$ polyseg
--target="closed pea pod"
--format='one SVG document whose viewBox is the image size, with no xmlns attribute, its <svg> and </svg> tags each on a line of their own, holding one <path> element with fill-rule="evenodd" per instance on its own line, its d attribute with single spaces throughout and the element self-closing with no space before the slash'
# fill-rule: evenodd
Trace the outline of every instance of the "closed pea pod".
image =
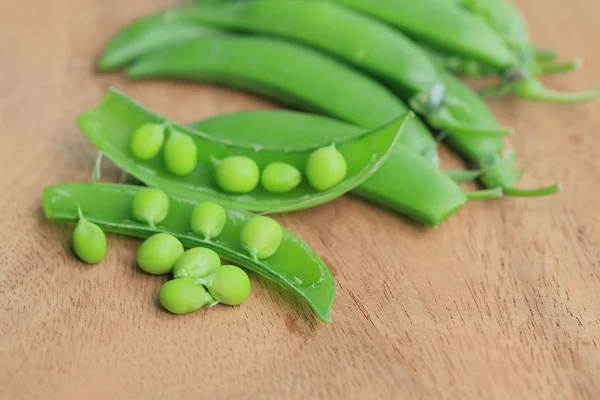
<svg viewBox="0 0 600 400">
<path fill-rule="evenodd" d="M 165 192 L 156 188 L 144 188 L 139 192 L 137 193 L 133 200 L 132 206 L 133 216 L 137 221 L 144 222 L 151 226 L 161 223 L 167 216 L 169 209 L 169 199 Z"/>
<path fill-rule="evenodd" d="M 231 156 L 223 159 L 215 161 L 215 179 L 218 185 L 222 190 L 233 193 L 248 193 L 255 189 L 258 184 L 260 173 L 257 164 L 250 157 L 240 156 Z"/>
<path fill-rule="evenodd" d="M 94 264 L 103 260 L 107 251 L 107 244 L 105 234 L 99 226 L 86 220 L 83 215 L 80 209 L 78 207 L 78 213 L 79 221 L 76 228 L 73 233 L 73 246 L 76 253 L 81 260 L 90 264 Z"/>
<path fill-rule="evenodd" d="M 196 145 L 192 139 L 187 135 L 180 133 L 173 129 L 171 129 L 171 134 L 166 143 L 165 142 L 164 154 L 164 158 L 166 169 L 174 175 L 183 176 L 190 174 L 196 167 L 198 157 Z"/>
<path fill-rule="evenodd" d="M 261 185 L 268 191 L 274 193 L 284 193 L 289 191 L 298 186 L 302 179 L 301 172 L 293 166 L 285 163 L 277 162 L 273 162 L 266 166 L 261 175 Z"/>
<path fill-rule="evenodd" d="M 282 229 L 278 222 L 266 216 L 257 216 L 250 220 L 246 224 L 242 229 L 240 235 L 240 239 L 242 246 L 253 258 L 260 259 L 265 259 L 271 257 L 278 249 L 282 239 Z"/>
<path fill-rule="evenodd" d="M 318 190 L 326 190 L 338 184 L 345 176 L 347 169 L 346 160 L 333 145 L 318 149 L 311 154 L 307 162 L 306 171 L 307 178 L 312 186 Z"/>
<path fill-rule="evenodd" d="M 161 304 L 165 309 L 174 314 L 184 314 L 193 312 L 198 310 L 207 304 L 212 305 L 216 304 L 214 300 L 202 285 L 196 283 L 194 279 L 190 278 L 182 278 L 168 281 L 161 286 L 158 297 Z"/>
<path fill-rule="evenodd" d="M 250 292 L 250 281 L 246 273 L 239 267 L 231 265 L 225 265 L 212 271 L 206 278 L 197 279 L 196 283 L 204 285 L 215 300 L 221 303 L 229 305 L 241 305 L 246 299 Z"/>
<path fill-rule="evenodd" d="M 445 0 L 394 1 L 333 0 L 344 5 L 382 20 L 396 27 L 415 39 L 466 59 L 479 61 L 496 69 L 504 75 L 504 82 L 497 86 L 484 90 L 485 95 L 500 92 L 512 92 L 526 99 L 543 101 L 566 102 L 590 101 L 597 97 L 597 90 L 577 92 L 556 92 L 548 89 L 532 75 L 528 65 L 524 65 L 497 33 L 492 30 L 483 20 L 471 14 L 457 5 Z"/>
<path fill-rule="evenodd" d="M 130 146 L 132 154 L 137 158 L 141 160 L 148 160 L 159 154 L 164 142 L 165 131 L 164 126 L 159 124 L 147 123 L 139 127 L 132 136 Z"/>
<path fill-rule="evenodd" d="M 148 273 L 156 275 L 162 275 L 171 272 L 175 263 L 184 251 L 183 246 L 179 240 L 170 234 L 164 233 L 158 233 L 145 240 L 139 248 L 137 254 L 137 262 L 141 269 Z"/>
<path fill-rule="evenodd" d="M 219 236 L 223 229 L 227 220 L 227 215 L 223 207 L 216 203 L 210 202 L 201 202 L 194 207 L 191 217 L 191 228 L 194 233 L 201 235 L 207 240 L 214 239 Z"/>
<path fill-rule="evenodd" d="M 485 129 L 468 126 L 452 116 L 451 98 L 438 95 L 435 88 L 441 81 L 430 61 L 420 48 L 398 31 L 380 22 L 337 4 L 316 0 L 255 0 L 242 2 L 200 2 L 193 8 L 186 8 L 186 13 L 192 14 L 197 22 L 224 29 L 272 35 L 300 42 L 331 54 L 378 78 L 410 105 L 415 112 L 422 114 L 432 126 L 461 134 L 488 135 L 496 136 L 510 134 L 510 129 Z"/>
<path fill-rule="evenodd" d="M 140 187 L 121 184 L 87 183 L 85 184 L 63 184 L 45 188 L 43 196 L 44 211 L 48 219 L 71 221 L 78 221 L 78 207 L 85 211 L 87 219 L 108 231 L 135 237 L 146 238 L 160 232 L 174 236 L 189 248 L 201 246 L 214 250 L 221 257 L 253 271 L 274 282 L 298 296 L 309 304 L 322 321 L 329 321 L 331 307 L 335 292 L 334 280 L 331 273 L 323 262 L 308 245 L 285 229 L 278 251 L 268 259 L 255 261 L 242 247 L 240 241 L 240 233 L 244 225 L 256 216 L 240 209 L 225 207 L 228 222 L 216 240 L 205 240 L 202 235 L 196 235 L 190 232 L 189 223 L 193 209 L 197 202 L 191 198 L 172 196 L 169 214 L 159 228 L 153 228 L 144 223 L 137 222 L 132 218 L 131 203 L 134 197 L 141 189 Z"/>
<path fill-rule="evenodd" d="M 175 278 L 202 278 L 206 276 L 214 269 L 220 266 L 221 262 L 220 258 L 217 253 L 210 249 L 201 247 L 197 247 L 185 251 L 177 260 L 173 268 L 173 274 Z"/>
</svg>

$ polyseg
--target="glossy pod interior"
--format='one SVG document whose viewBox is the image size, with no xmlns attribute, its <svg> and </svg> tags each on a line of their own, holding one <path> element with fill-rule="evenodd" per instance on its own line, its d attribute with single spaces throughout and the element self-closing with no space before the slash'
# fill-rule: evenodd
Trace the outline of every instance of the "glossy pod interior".
<svg viewBox="0 0 600 400">
<path fill-rule="evenodd" d="M 240 240 L 241 229 L 255 215 L 241 210 L 226 208 L 227 222 L 221 234 L 215 239 L 207 240 L 191 231 L 190 222 L 192 211 L 197 202 L 191 199 L 171 195 L 169 212 L 165 220 L 154 228 L 134 220 L 131 209 L 134 196 L 142 187 L 117 184 L 90 183 L 86 184 L 65 184 L 46 187 L 43 196 L 44 211 L 47 218 L 77 222 L 79 207 L 88 220 L 96 224 L 105 230 L 134 237 L 146 238 L 160 232 L 171 234 L 181 241 L 185 247 L 204 247 L 214 250 L 222 257 L 272 280 L 306 301 L 316 313 L 320 319 L 326 322 L 330 320 L 330 311 L 335 293 L 335 286 L 331 272 L 310 247 L 288 231 L 284 229 L 282 242 L 276 252 L 269 259 L 255 260 L 243 249 Z"/>
<path fill-rule="evenodd" d="M 298 143 L 280 144 L 276 141 L 270 142 L 241 143 L 217 138 L 175 123 L 166 118 L 152 112 L 117 90 L 110 89 L 97 107 L 78 115 L 78 123 L 83 132 L 100 151 L 125 171 L 148 185 L 158 187 L 172 194 L 178 194 L 190 199 L 209 200 L 230 206 L 260 212 L 276 212 L 291 211 L 315 206 L 332 200 L 357 187 L 374 174 L 395 148 L 402 133 L 402 128 L 411 114 L 406 113 L 379 127 L 352 137 L 340 138 L 315 146 Z M 285 193 L 272 193 L 259 186 L 249 193 L 241 194 L 228 193 L 220 189 L 215 182 L 215 161 L 230 156 L 245 156 L 253 160 L 262 171 L 271 162 L 284 162 L 304 171 L 309 155 L 318 148 L 334 144 L 347 162 L 347 172 L 345 178 L 333 188 L 322 191 L 316 190 L 304 179 L 299 186 Z M 160 154 L 150 160 L 140 160 L 133 156 L 130 149 L 131 138 L 137 128 L 148 123 L 164 125 L 167 131 L 186 135 L 193 140 L 191 144 L 196 146 L 198 158 L 196 167 L 186 176 L 177 176 L 171 173 Z"/>
<path fill-rule="evenodd" d="M 423 115 L 429 124 L 438 129 L 444 129 L 457 134 L 469 134 L 487 136 L 500 136 L 510 133 L 510 129 L 473 127 L 459 121 L 451 114 L 453 109 L 445 106 L 451 99 L 433 94 L 435 87 L 442 84 L 442 80 L 428 57 L 418 46 L 399 31 L 374 19 L 337 4 L 315 0 L 253 0 L 240 2 L 199 2 L 195 8 L 187 7 L 188 19 L 193 19 L 202 24 L 222 29 L 269 35 L 298 42 L 332 55 L 366 72 L 380 80 L 409 104 L 414 111 Z"/>
<path fill-rule="evenodd" d="M 438 169 L 420 157 L 403 148 L 396 148 L 397 156 L 386 160 L 386 170 L 381 169 L 355 191 L 358 196 L 375 201 L 408 216 L 431 225 L 437 225 L 463 205 L 466 200 L 466 196 L 455 183 Z M 321 116 L 298 112 L 282 110 L 259 110 L 219 115 L 191 124 L 194 128 L 224 139 L 269 145 L 273 143 L 288 145 L 328 143 L 335 138 L 351 138 L 361 134 L 364 130 L 355 126 Z M 378 193 L 378 197 L 373 199 L 371 193 Z"/>
</svg>

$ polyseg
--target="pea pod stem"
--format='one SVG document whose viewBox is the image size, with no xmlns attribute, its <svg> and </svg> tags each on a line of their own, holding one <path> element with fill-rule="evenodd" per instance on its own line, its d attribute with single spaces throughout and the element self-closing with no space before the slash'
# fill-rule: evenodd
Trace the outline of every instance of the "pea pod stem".
<svg viewBox="0 0 600 400">
<path fill-rule="evenodd" d="M 562 184 L 555 184 L 548 186 L 539 188 L 531 189 L 522 189 L 510 187 L 503 188 L 503 192 L 507 195 L 515 197 L 536 197 L 549 195 L 558 193 L 562 191 Z"/>
<path fill-rule="evenodd" d="M 100 151 L 99 151 L 96 158 L 93 169 L 92 170 L 92 174 L 91 178 L 92 182 L 99 182 L 101 178 L 101 167 L 102 161 L 104 154 Z"/>
<path fill-rule="evenodd" d="M 545 63 L 539 65 L 539 69 L 542 74 L 548 74 L 561 73 L 581 69 L 583 66 L 583 62 L 581 58 L 576 58 L 564 62 L 554 63 Z"/>
<path fill-rule="evenodd" d="M 469 201 L 478 200 L 485 200 L 498 199 L 503 197 L 503 189 L 499 187 L 495 188 L 473 191 L 469 191 L 465 192 L 466 195 Z"/>
</svg>

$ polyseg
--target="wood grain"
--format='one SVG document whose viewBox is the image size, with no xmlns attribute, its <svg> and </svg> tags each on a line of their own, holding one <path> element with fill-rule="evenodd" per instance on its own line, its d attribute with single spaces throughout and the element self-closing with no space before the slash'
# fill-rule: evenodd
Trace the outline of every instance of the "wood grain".
<svg viewBox="0 0 600 400">
<path fill-rule="evenodd" d="M 271 284 L 252 275 L 252 295 L 241 308 L 220 307 L 177 318 L 161 311 L 154 299 L 163 279 L 138 273 L 133 262 L 138 241 L 110 235 L 110 253 L 101 265 L 90 267 L 75 260 L 70 249 L 72 226 L 43 220 L 41 212 L 41 188 L 59 182 L 88 180 L 95 151 L 78 131 L 74 116 L 97 103 L 107 86 L 114 85 L 153 108 L 183 122 L 227 111 L 275 106 L 231 90 L 199 85 L 127 82 L 118 75 L 95 75 L 92 62 L 108 37 L 132 18 L 176 2 L 155 0 L 1 0 L 0 7 L 0 209 L 0 399 L 600 399 L 600 214 L 597 207 L 600 193 L 599 103 L 580 105 L 535 104 L 511 98 L 491 102 L 501 121 L 518 130 L 511 142 L 529 170 L 523 185 L 548 184 L 559 178 L 565 185 L 564 193 L 550 198 L 471 203 L 438 229 L 425 229 L 350 197 L 310 210 L 276 217 L 313 247 L 333 269 L 338 289 L 331 325 L 317 322 L 312 314 Z M 586 0 L 520 0 L 539 44 L 556 47 L 567 57 L 582 55 L 587 63 L 583 71 L 545 79 L 550 86 L 565 90 L 600 86 L 600 53 L 598 49 L 600 4 Z M 106 163 L 103 178 L 116 179 L 119 173 Z M 445 152 L 444 165 L 457 165 L 457 161 Z"/>
</svg>

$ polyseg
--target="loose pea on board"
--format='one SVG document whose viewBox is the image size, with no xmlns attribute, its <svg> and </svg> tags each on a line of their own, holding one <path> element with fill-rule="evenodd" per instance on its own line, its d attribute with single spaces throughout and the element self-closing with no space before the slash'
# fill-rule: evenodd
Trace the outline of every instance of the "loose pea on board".
<svg viewBox="0 0 600 400">
<path fill-rule="evenodd" d="M 86 263 L 93 264 L 100 262 L 105 257 L 107 250 L 107 243 L 105 235 L 101 228 L 97 225 L 86 220 L 83 215 L 80 208 L 78 209 L 79 217 L 79 221 L 76 228 L 73 233 L 73 244 L 74 250 L 80 259 Z"/>
<path fill-rule="evenodd" d="M 173 271 L 174 278 L 202 278 L 207 276 L 215 269 L 221 265 L 221 261 L 219 255 L 214 251 L 210 249 L 201 247 L 196 247 L 185 251 L 177 260 L 174 266 Z"/>
<path fill-rule="evenodd" d="M 198 310 L 207 304 L 213 305 L 217 303 L 202 285 L 195 283 L 195 280 L 190 278 L 182 278 L 168 281 L 162 285 L 158 297 L 161 304 L 166 310 L 174 314 L 184 314 L 193 312 Z"/>
<path fill-rule="evenodd" d="M 202 235 L 207 240 L 214 239 L 220 235 L 227 221 L 227 214 L 222 206 L 213 202 L 201 202 L 194 207 L 191 216 L 191 230 L 198 235 Z"/>
<path fill-rule="evenodd" d="M 155 275 L 162 275 L 171 272 L 176 261 L 181 257 L 184 252 L 183 246 L 179 240 L 170 234 L 164 233 L 158 233 L 145 240 L 137 251 L 137 262 L 141 269 L 148 273 Z"/>
<path fill-rule="evenodd" d="M 202 284 L 206 286 L 211 296 L 217 301 L 223 304 L 230 305 L 241 305 L 246 299 L 250 292 L 250 281 L 247 274 L 239 267 L 232 265 L 225 265 L 214 270 L 205 278 L 196 280 L 196 283 Z"/>
<path fill-rule="evenodd" d="M 333 145 L 321 148 L 313 152 L 309 157 L 307 162 L 306 171 L 307 178 L 312 187 L 318 190 L 326 190 L 332 188 L 343 180 L 347 172 L 347 164 L 342 154 Z"/>
<path fill-rule="evenodd" d="M 216 162 L 215 169 L 215 179 L 218 186 L 224 191 L 232 193 L 248 193 L 255 189 L 259 181 L 260 171 L 255 161 L 248 157 L 242 156 L 230 156 Z"/>
<path fill-rule="evenodd" d="M 166 169 L 173 174 L 179 176 L 183 176 L 188 175 L 196 168 L 198 160 L 198 151 L 192 138 L 173 129 L 170 129 L 170 136 L 166 142 L 163 155 Z"/>
<path fill-rule="evenodd" d="M 151 226 L 155 226 L 155 224 L 160 224 L 167 216 L 169 209 L 169 199 L 165 192 L 156 188 L 142 188 L 135 196 L 133 200 L 132 207 L 133 216 L 137 221 L 144 222 Z"/>
<path fill-rule="evenodd" d="M 163 145 L 165 138 L 165 129 L 162 124 L 146 123 L 137 128 L 133 134 L 130 141 L 130 149 L 132 153 L 137 159 L 144 160 L 149 160 L 158 155 Z"/>
<path fill-rule="evenodd" d="M 284 193 L 289 191 L 298 186 L 302 179 L 301 172 L 293 166 L 286 163 L 278 162 L 274 162 L 267 165 L 262 172 L 261 177 L 261 185 L 268 191 L 274 193 Z"/>
<path fill-rule="evenodd" d="M 278 249 L 282 239 L 282 229 L 279 223 L 273 219 L 265 216 L 257 216 L 246 223 L 242 229 L 240 235 L 241 244 L 250 254 L 253 258 L 260 259 L 265 259 L 271 257 Z"/>
</svg>

